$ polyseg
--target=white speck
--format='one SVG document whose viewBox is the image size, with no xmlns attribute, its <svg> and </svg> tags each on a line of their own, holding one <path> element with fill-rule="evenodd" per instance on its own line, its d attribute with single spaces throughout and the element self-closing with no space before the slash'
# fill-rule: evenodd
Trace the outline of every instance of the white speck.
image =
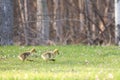
<svg viewBox="0 0 120 80">
<path fill-rule="evenodd" d="M 6 11 L 6 6 L 4 6 L 4 11 Z"/>
<path fill-rule="evenodd" d="M 95 80 L 99 80 L 99 78 L 97 74 L 95 77 Z"/>
<path fill-rule="evenodd" d="M 109 79 L 113 79 L 114 78 L 113 74 L 109 73 L 108 76 Z"/>
<path fill-rule="evenodd" d="M 28 78 L 28 74 L 25 74 L 24 77 L 24 79 L 27 79 Z"/>
</svg>

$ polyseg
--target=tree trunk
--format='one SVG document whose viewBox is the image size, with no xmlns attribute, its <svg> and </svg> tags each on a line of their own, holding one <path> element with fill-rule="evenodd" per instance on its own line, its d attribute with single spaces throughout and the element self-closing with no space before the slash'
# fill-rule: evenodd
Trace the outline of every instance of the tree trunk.
<svg viewBox="0 0 120 80">
<path fill-rule="evenodd" d="M 61 41 L 63 30 L 62 32 L 63 28 L 62 25 L 60 24 L 62 24 L 60 19 L 61 15 L 60 12 L 61 14 L 60 9 L 61 9 L 60 4 L 61 6 L 60 0 L 54 0 L 54 12 L 55 16 L 54 14 L 54 20 L 55 20 L 53 24 L 55 25 L 53 25 L 56 29 L 56 34 L 55 41 L 57 42 L 61 42 L 62 40 Z"/>
<path fill-rule="evenodd" d="M 88 19 L 90 13 L 89 12 L 89 6 L 88 6 L 90 1 L 88 0 L 85 1 L 85 6 L 86 10 L 85 8 L 86 12 L 85 14 L 86 18 L 86 22 L 87 30 L 87 35 L 88 45 L 92 44 L 91 43 L 91 30 L 90 21 Z"/>
<path fill-rule="evenodd" d="M 116 44 L 120 46 L 120 0 L 115 0 L 115 27 L 116 25 L 115 30 L 115 40 Z"/>
<path fill-rule="evenodd" d="M 9 45 L 13 44 L 13 38 L 12 34 L 13 26 L 13 0 L 0 0 L 0 45 Z"/>
<path fill-rule="evenodd" d="M 39 33 L 38 34 L 38 39 L 39 43 L 37 44 L 45 44 L 48 39 L 49 41 L 49 16 L 47 16 L 48 13 L 47 0 L 37 0 L 37 12 L 38 10 L 37 15 L 40 17 L 37 17 L 38 22 L 37 23 L 37 29 Z"/>
</svg>

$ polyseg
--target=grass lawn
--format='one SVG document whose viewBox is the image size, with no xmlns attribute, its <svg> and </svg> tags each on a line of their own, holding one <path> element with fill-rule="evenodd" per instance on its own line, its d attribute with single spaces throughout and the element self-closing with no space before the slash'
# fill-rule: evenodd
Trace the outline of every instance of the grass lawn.
<svg viewBox="0 0 120 80">
<path fill-rule="evenodd" d="M 68 46 L 23 46 L 0 46 L 0 80 L 120 80 L 120 48 L 116 46 L 109 46 L 104 47 L 96 46 L 92 46 L 74 45 L 70 45 Z M 60 55 L 57 56 L 55 62 L 46 62 L 42 60 L 40 56 L 42 52 L 49 50 L 54 50 L 55 48 L 59 49 Z M 29 59 L 35 60 L 33 62 L 27 61 L 23 62 L 18 59 L 17 57 L 19 53 L 30 50 L 32 47 L 36 47 L 35 48 L 37 51 L 38 52 L 34 54 L 29 57 Z"/>
</svg>

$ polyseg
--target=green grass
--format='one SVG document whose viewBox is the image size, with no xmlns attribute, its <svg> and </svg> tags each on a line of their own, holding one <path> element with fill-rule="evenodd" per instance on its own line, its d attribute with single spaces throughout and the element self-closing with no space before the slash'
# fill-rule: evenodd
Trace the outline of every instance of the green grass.
<svg viewBox="0 0 120 80">
<path fill-rule="evenodd" d="M 96 46 L 92 46 L 74 45 L 71 45 L 67 46 L 24 46 L 0 46 L 0 80 L 120 80 L 120 75 L 119 77 L 120 71 L 120 48 L 116 46 L 109 46 L 104 47 Z M 59 49 L 60 53 L 61 54 L 56 57 L 56 61 L 54 62 L 46 62 L 42 60 L 40 56 L 42 52 L 43 52 L 47 50 L 52 50 L 56 48 Z M 24 62 L 20 61 L 17 57 L 19 53 L 29 50 L 34 47 L 35 47 L 37 51 L 35 54 L 30 56 L 29 59 L 33 59 L 35 61 L 31 62 L 28 61 Z"/>
</svg>

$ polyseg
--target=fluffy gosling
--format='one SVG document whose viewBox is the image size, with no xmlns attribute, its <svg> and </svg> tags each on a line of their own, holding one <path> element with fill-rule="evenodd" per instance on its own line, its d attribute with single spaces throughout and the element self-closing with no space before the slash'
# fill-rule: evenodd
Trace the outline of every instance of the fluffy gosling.
<svg viewBox="0 0 120 80">
<path fill-rule="evenodd" d="M 49 61 L 55 61 L 55 59 L 53 58 L 55 58 L 58 53 L 59 55 L 59 53 L 58 49 L 53 50 L 55 51 L 48 51 L 42 54 L 41 57 L 44 59 L 42 60 Z"/>
<path fill-rule="evenodd" d="M 24 52 L 19 55 L 18 56 L 19 59 L 23 61 L 25 61 L 27 58 L 29 56 L 33 53 L 37 51 L 33 48 L 34 49 L 29 50 L 31 51 Z"/>
</svg>

